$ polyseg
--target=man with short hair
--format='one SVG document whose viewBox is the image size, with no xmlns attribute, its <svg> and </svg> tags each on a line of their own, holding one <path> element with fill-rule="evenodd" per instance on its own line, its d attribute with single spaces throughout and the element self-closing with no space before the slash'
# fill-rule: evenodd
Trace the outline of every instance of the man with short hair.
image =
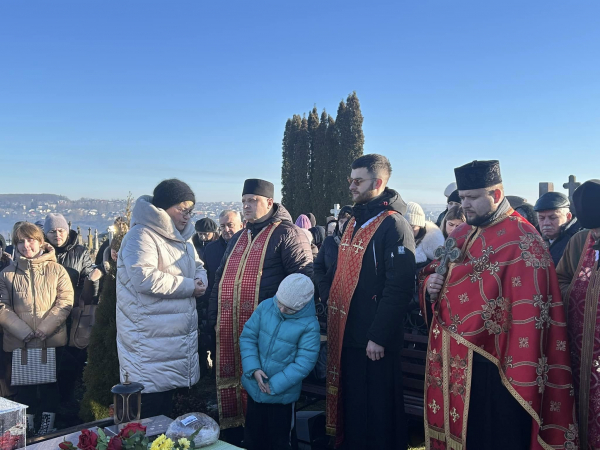
<svg viewBox="0 0 600 450">
<path fill-rule="evenodd" d="M 328 310 L 327 407 L 326 432 L 336 437 L 336 446 L 343 445 L 347 449 L 407 449 L 407 426 L 405 418 L 400 357 L 403 341 L 403 318 L 414 291 L 415 257 L 415 245 L 412 230 L 402 215 L 406 210 L 406 205 L 398 193 L 386 187 L 392 171 L 388 158 L 377 154 L 363 155 L 353 162 L 349 183 L 349 189 L 355 203 L 353 214 L 340 241 L 337 267 L 329 291 Z"/>
<path fill-rule="evenodd" d="M 530 223 L 513 210 L 505 197 L 498 161 L 474 161 L 454 170 L 466 221 L 453 231 L 447 244 L 455 245 L 452 263 L 436 260 L 423 269 L 419 277 L 421 306 L 425 317 L 428 307 L 433 313 L 430 329 L 425 376 L 425 426 L 426 448 L 476 450 L 517 450 L 551 448 L 577 448 L 576 426 L 567 340 L 566 320 L 553 264 L 542 238 Z"/>
<path fill-rule="evenodd" d="M 259 303 L 274 296 L 282 280 L 291 273 L 300 273 L 312 278 L 313 270 L 312 254 L 309 241 L 300 229 L 295 226 L 290 215 L 282 205 L 274 202 L 274 185 L 268 181 L 257 179 L 247 179 L 244 184 L 242 199 L 244 217 L 247 221 L 246 228 L 239 231 L 230 239 L 219 267 L 216 272 L 209 304 L 209 326 L 216 326 L 216 370 L 220 425 L 221 429 L 237 427 L 244 424 L 243 396 L 247 394 L 242 390 L 240 376 L 242 372 L 239 349 L 239 337 L 245 323 Z"/>
<path fill-rule="evenodd" d="M 208 286 L 205 294 L 197 299 L 197 305 L 200 335 L 199 347 L 200 363 L 205 364 L 207 360 L 207 351 L 211 350 L 211 357 L 214 365 L 215 351 L 214 327 L 208 326 L 208 305 L 214 283 L 215 275 L 225 253 L 227 245 L 231 238 L 239 231 L 243 228 L 240 213 L 232 210 L 223 210 L 219 216 L 219 228 L 221 232 L 220 237 L 215 241 L 208 243 L 204 249 L 204 266 L 207 271 L 208 281 Z"/>
<path fill-rule="evenodd" d="M 537 215 L 540 232 L 542 236 L 549 246 L 549 250 L 555 266 L 557 266 L 571 237 L 575 235 L 581 228 L 576 218 L 574 218 L 570 210 L 570 204 L 569 199 L 566 195 L 556 192 L 547 192 L 539 198 L 534 206 L 534 210 Z"/>
<path fill-rule="evenodd" d="M 600 272 L 599 268 L 600 240 L 600 180 L 589 180 L 577 188 L 573 194 L 573 204 L 578 220 L 585 229 L 574 235 L 568 242 L 562 258 L 557 266 L 557 274 L 568 319 L 569 340 L 574 378 L 575 395 L 578 409 L 580 449 L 600 449 L 600 381 L 598 377 L 600 369 L 600 333 L 598 325 L 600 321 L 600 310 L 598 306 L 600 295 Z"/>
</svg>

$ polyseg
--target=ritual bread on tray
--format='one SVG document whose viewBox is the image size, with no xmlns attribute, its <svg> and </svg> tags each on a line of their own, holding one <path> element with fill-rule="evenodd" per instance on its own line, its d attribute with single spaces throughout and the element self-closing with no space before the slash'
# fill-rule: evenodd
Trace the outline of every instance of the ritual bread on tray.
<svg viewBox="0 0 600 450">
<path fill-rule="evenodd" d="M 219 426 L 215 420 L 203 413 L 194 412 L 180 416 L 170 424 L 165 435 L 171 440 L 176 441 L 182 438 L 189 439 L 197 430 L 198 432 L 194 439 L 195 447 L 204 447 L 213 444 L 218 440 L 220 432 Z"/>
</svg>

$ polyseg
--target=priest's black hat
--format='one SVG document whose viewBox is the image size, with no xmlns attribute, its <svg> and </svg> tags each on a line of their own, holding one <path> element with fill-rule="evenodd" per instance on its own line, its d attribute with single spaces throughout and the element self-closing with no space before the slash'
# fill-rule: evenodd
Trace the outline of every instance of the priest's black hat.
<svg viewBox="0 0 600 450">
<path fill-rule="evenodd" d="M 269 198 L 274 198 L 274 185 L 270 182 L 264 180 L 258 179 L 245 179 L 242 195 L 250 194 L 257 195 Z"/>
<path fill-rule="evenodd" d="M 600 228 L 600 180 L 594 179 L 585 182 L 574 191 L 573 196 L 573 202 L 575 209 L 577 218 L 582 227 L 589 229 Z"/>
<path fill-rule="evenodd" d="M 477 161 L 477 160 L 454 169 L 456 180 L 458 190 L 470 190 L 490 187 L 502 183 L 499 161 L 495 160 L 485 161 Z"/>
<path fill-rule="evenodd" d="M 568 198 L 565 194 L 557 192 L 547 192 L 538 199 L 534 206 L 534 211 L 542 211 L 555 210 L 561 208 L 570 208 L 570 203 Z"/>
</svg>

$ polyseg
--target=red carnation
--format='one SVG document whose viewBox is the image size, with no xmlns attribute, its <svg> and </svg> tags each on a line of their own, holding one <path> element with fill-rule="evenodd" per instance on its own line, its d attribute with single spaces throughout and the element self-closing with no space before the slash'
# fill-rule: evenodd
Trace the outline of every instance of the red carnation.
<svg viewBox="0 0 600 450">
<path fill-rule="evenodd" d="M 146 433 L 146 427 L 136 422 L 131 422 L 124 427 L 119 434 L 118 437 L 127 439 L 134 435 L 138 431 L 144 434 Z"/>
<path fill-rule="evenodd" d="M 71 450 L 75 449 L 75 448 L 72 443 L 73 442 L 67 441 L 65 441 L 59 444 L 59 448 L 62 450 Z"/>
<path fill-rule="evenodd" d="M 81 450 L 95 450 L 96 448 L 98 438 L 96 434 L 90 430 L 84 429 L 79 437 L 79 441 L 77 447 Z"/>
</svg>

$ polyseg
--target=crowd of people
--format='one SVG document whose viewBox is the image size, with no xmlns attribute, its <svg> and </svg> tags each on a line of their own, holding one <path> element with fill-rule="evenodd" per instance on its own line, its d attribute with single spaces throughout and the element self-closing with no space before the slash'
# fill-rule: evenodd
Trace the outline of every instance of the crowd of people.
<svg viewBox="0 0 600 450">
<path fill-rule="evenodd" d="M 295 407 L 304 380 L 324 356 L 323 376 L 326 386 L 326 429 L 337 449 L 407 449 L 408 441 L 402 382 L 403 317 L 411 307 L 419 308 L 429 330 L 424 389 L 425 436 L 427 449 L 600 449 L 600 311 L 597 306 L 600 295 L 599 253 L 600 249 L 600 180 L 586 181 L 570 197 L 549 191 L 530 206 L 519 197 L 505 196 L 499 161 L 475 161 L 455 169 L 456 180 L 446 188 L 447 207 L 435 223 L 427 220 L 423 208 L 387 186 L 393 168 L 385 156 L 373 154 L 357 158 L 349 169 L 348 183 L 353 205 L 344 206 L 336 217 L 318 219 L 307 210 L 294 220 L 283 205 L 274 201 L 274 184 L 262 179 L 246 179 L 241 191 L 242 211 L 222 210 L 217 223 L 207 217 L 194 222 L 195 194 L 187 184 L 177 179 L 164 180 L 135 203 L 130 220 L 117 218 L 115 237 L 105 243 L 94 260 L 60 214 L 49 214 L 42 224 L 16 223 L 13 232 L 13 248 L 2 252 L 0 263 L 0 325 L 4 334 L 0 387 L 3 395 L 30 406 L 31 424 L 41 435 L 52 430 L 57 405 L 72 394 L 72 384 L 83 375 L 92 323 L 83 319 L 98 302 L 105 282 L 115 282 L 117 335 L 112 338 L 118 353 L 120 379 L 142 383 L 142 418 L 171 413 L 174 390 L 194 386 L 204 374 L 215 377 L 220 427 L 226 433 L 240 431 L 245 449 L 290 449 Z M 326 330 L 322 329 L 316 315 L 317 304 L 327 308 Z M 25 369 L 35 359 L 38 374 Z"/>
</svg>

